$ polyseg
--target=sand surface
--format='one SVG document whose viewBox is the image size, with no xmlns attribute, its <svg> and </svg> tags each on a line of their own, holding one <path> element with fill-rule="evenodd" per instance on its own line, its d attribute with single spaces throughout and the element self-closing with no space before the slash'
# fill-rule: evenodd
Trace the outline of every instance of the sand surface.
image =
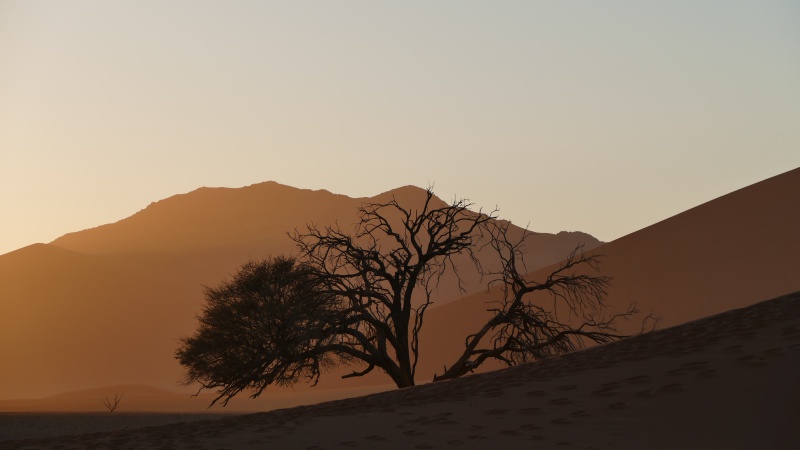
<svg viewBox="0 0 800 450">
<path fill-rule="evenodd" d="M 235 413 L 138 413 L 116 412 L 112 414 L 107 413 L 56 413 L 52 412 L 36 413 L 0 413 L 0 441 L 26 439 L 125 430 L 202 420 L 212 420 L 235 415 Z M 4 445 L 0 443 L 0 449 Z"/>
<path fill-rule="evenodd" d="M 167 449 L 318 449 L 377 448 L 400 449 L 463 448 L 700 449 L 796 449 L 800 434 L 800 292 L 631 339 L 543 361 L 461 379 L 322 404 L 220 419 L 130 430 L 37 440 L 1 442 L 4 449 L 162 448 Z"/>
</svg>

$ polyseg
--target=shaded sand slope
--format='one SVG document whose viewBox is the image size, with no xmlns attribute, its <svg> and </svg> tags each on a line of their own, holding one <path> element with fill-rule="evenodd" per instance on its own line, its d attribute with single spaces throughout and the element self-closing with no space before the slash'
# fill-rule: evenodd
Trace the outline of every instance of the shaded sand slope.
<svg viewBox="0 0 800 450">
<path fill-rule="evenodd" d="M 453 448 L 552 448 L 564 446 L 582 449 L 710 449 L 796 448 L 800 433 L 797 423 L 800 412 L 800 293 L 793 294 L 634 338 L 543 361 L 456 380 L 322 404 L 210 421 L 46 440 L 5 442 L 7 449 L 160 448 L 191 449 L 231 448 L 244 449 L 277 448 L 287 449 L 384 448 L 408 449 Z"/>
<path fill-rule="evenodd" d="M 615 278 L 608 297 L 609 305 L 621 309 L 635 300 L 643 312 L 653 312 L 663 318 L 658 327 L 665 327 L 751 304 L 756 301 L 800 290 L 800 169 L 795 169 L 708 202 L 646 228 L 596 248 L 596 252 L 603 255 L 603 273 Z M 441 372 L 443 363 L 452 364 L 453 355 L 464 349 L 464 337 L 476 331 L 489 317 L 486 309 L 492 307 L 489 302 L 496 298 L 496 293 L 481 293 L 429 311 L 422 341 L 436 343 L 426 348 L 420 368 L 422 373 Z M 633 320 L 622 324 L 622 330 L 629 333 L 637 331 L 642 321 Z M 550 270 L 544 269 L 527 275 L 530 280 L 544 280 Z"/>
<path fill-rule="evenodd" d="M 191 334 L 196 326 L 195 314 L 201 311 L 204 285 L 216 285 L 248 259 L 290 252 L 295 248 L 286 233 L 311 221 L 325 226 L 337 221 L 346 230 L 355 222 L 357 208 L 364 202 L 388 201 L 392 196 L 416 206 L 425 198 L 425 190 L 407 186 L 372 198 L 355 199 L 325 191 L 302 190 L 269 182 L 237 189 L 205 188 L 156 202 L 133 216 L 115 223 L 66 235 L 49 244 L 37 244 L 0 256 L 0 399 L 40 397 L 66 391 L 118 384 L 144 384 L 175 391 L 183 372 L 172 356 L 180 337 Z M 542 266 L 558 260 L 580 241 L 594 247 L 600 242 L 582 232 L 538 235 L 530 255 Z M 326 386 L 335 388 L 387 383 L 385 378 L 343 381 L 334 375 L 325 379 Z M 441 302 L 460 297 L 454 278 L 444 279 L 439 294 Z M 479 290 L 477 282 L 470 289 Z"/>
<path fill-rule="evenodd" d="M 604 260 L 604 271 L 614 277 L 614 285 L 610 291 L 609 299 L 618 305 L 634 299 L 645 309 L 657 312 L 663 319 L 662 326 L 668 326 L 750 304 L 758 299 L 769 298 L 800 290 L 800 169 L 795 169 L 716 199 L 600 247 L 596 251 L 607 256 Z"/>
<path fill-rule="evenodd" d="M 351 399 L 212 421 L 36 441 L 4 442 L 6 449 L 60 448 L 65 449 L 92 448 L 280 448 L 284 449 L 347 448 L 550 448 L 569 444 L 571 448 L 617 449 L 661 448 L 794 449 L 800 432 L 796 424 L 800 409 L 800 292 L 627 340 L 539 362 L 451 381 Z"/>
</svg>

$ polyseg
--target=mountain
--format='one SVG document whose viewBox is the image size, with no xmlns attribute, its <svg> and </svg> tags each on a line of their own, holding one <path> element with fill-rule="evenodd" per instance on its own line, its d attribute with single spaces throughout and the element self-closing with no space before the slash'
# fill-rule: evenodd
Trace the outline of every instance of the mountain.
<svg viewBox="0 0 800 450">
<path fill-rule="evenodd" d="M 603 273 L 613 277 L 613 284 L 609 290 L 608 303 L 620 310 L 634 300 L 643 312 L 651 312 L 661 317 L 660 329 L 737 308 L 800 290 L 800 169 L 796 169 L 720 197 L 594 249 L 594 253 L 602 255 Z M 490 317 L 486 310 L 496 292 L 476 294 L 432 310 L 426 317 L 426 327 L 423 331 L 423 342 L 435 342 L 435 350 L 424 354 L 420 366 L 421 373 L 441 372 L 442 363 L 450 364 L 453 354 L 463 350 L 464 336 L 476 331 Z M 623 324 L 622 330 L 629 333 L 635 332 L 642 322 L 636 320 Z M 546 268 L 528 274 L 529 279 L 542 280 L 550 271 Z"/>
<path fill-rule="evenodd" d="M 302 190 L 269 182 L 241 188 L 203 188 L 155 202 L 132 216 L 115 223 L 62 236 L 49 244 L 36 244 L 0 256 L 0 399 L 35 397 L 100 386 L 142 384 L 175 391 L 183 371 L 172 356 L 180 337 L 192 334 L 203 303 L 203 286 L 217 285 L 248 259 L 293 252 L 294 246 L 287 233 L 313 222 L 322 226 L 335 223 L 347 231 L 357 221 L 357 208 L 364 203 L 387 201 L 393 198 L 418 209 L 425 197 L 424 189 L 408 186 L 369 198 L 352 198 L 323 191 Z M 534 234 L 528 247 L 529 267 L 540 267 L 555 263 L 582 241 L 590 248 L 601 243 L 585 233 Z M 444 278 L 437 293 L 437 305 L 462 297 L 453 276 Z M 330 375 L 326 381 L 328 387 L 351 387 L 387 383 L 382 377 L 342 381 Z M 484 289 L 474 272 L 464 271 L 468 293 Z M 513 226 L 512 231 L 518 236 L 524 230 Z"/>
</svg>

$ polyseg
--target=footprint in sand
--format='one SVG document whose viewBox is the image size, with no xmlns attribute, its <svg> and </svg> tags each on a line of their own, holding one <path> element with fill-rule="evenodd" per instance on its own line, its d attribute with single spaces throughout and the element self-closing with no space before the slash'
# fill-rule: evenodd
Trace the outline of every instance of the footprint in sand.
<svg viewBox="0 0 800 450">
<path fill-rule="evenodd" d="M 785 352 L 784 348 L 780 347 L 776 347 L 774 348 L 770 348 L 763 351 L 764 354 L 772 356 L 773 355 L 781 355 Z"/>
<path fill-rule="evenodd" d="M 599 390 L 592 391 L 592 394 L 596 396 L 612 396 L 617 394 L 616 389 L 597 389 Z"/>
<path fill-rule="evenodd" d="M 745 355 L 738 358 L 737 359 L 738 362 L 747 366 L 752 367 L 759 367 L 764 366 L 768 364 L 768 358 L 762 356 L 750 355 Z"/>
<path fill-rule="evenodd" d="M 659 392 L 669 393 L 673 393 L 678 392 L 686 390 L 685 389 L 681 383 L 672 383 L 661 386 L 659 389 L 658 388 Z"/>
<path fill-rule="evenodd" d="M 534 415 L 541 414 L 542 410 L 541 408 L 537 407 L 530 407 L 526 408 L 522 408 L 518 410 L 518 413 L 526 415 Z"/>
<path fill-rule="evenodd" d="M 683 364 L 681 364 L 680 368 L 691 371 L 705 369 L 709 365 L 709 361 L 690 361 L 692 362 L 687 362 Z"/>
<path fill-rule="evenodd" d="M 712 368 L 708 368 L 710 369 L 706 369 L 698 371 L 695 375 L 695 376 L 703 378 L 709 378 L 716 377 L 717 375 L 717 370 Z"/>
<path fill-rule="evenodd" d="M 617 382 L 611 382 L 609 383 L 605 383 L 600 385 L 598 389 L 592 391 L 592 394 L 598 396 L 608 396 L 615 395 L 619 387 L 621 387 L 621 383 Z"/>
<path fill-rule="evenodd" d="M 796 325 L 790 325 L 781 329 L 781 337 L 785 339 L 788 338 L 800 338 L 800 326 Z"/>
<path fill-rule="evenodd" d="M 641 397 L 651 397 L 655 396 L 655 391 L 652 389 L 647 389 L 645 390 L 639 391 L 635 393 L 636 396 Z"/>
<path fill-rule="evenodd" d="M 752 332 L 745 332 L 737 334 L 737 339 L 742 340 L 747 340 L 745 341 L 754 340 L 757 336 L 757 334 Z"/>
<path fill-rule="evenodd" d="M 498 390 L 488 390 L 483 393 L 482 396 L 488 398 L 497 398 L 502 397 L 506 395 L 504 391 Z"/>
<path fill-rule="evenodd" d="M 743 348 L 742 345 L 731 345 L 733 346 L 729 346 L 722 348 L 722 351 L 726 353 L 734 353 L 734 354 L 743 352 Z"/>
<path fill-rule="evenodd" d="M 629 384 L 643 384 L 648 382 L 652 379 L 650 375 L 643 374 L 645 375 L 639 375 L 630 377 L 625 379 L 624 381 Z"/>
<path fill-rule="evenodd" d="M 524 394 L 527 396 L 530 397 L 543 397 L 547 395 L 546 391 L 542 390 L 537 390 L 533 391 L 530 391 Z"/>
<path fill-rule="evenodd" d="M 425 433 L 420 431 L 414 430 L 408 430 L 403 432 L 403 435 L 410 436 L 420 436 L 425 434 Z"/>
<path fill-rule="evenodd" d="M 504 429 L 504 430 L 499 431 L 499 433 L 504 435 L 513 436 L 519 435 L 521 434 L 519 431 L 513 430 Z"/>
</svg>

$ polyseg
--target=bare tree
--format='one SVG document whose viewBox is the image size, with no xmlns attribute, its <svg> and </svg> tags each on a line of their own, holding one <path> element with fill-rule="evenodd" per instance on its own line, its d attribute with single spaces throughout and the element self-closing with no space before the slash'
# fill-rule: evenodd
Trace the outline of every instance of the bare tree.
<svg viewBox="0 0 800 450">
<path fill-rule="evenodd" d="M 473 250 L 482 237 L 483 226 L 495 216 L 469 210 L 471 204 L 464 200 L 456 200 L 450 204 L 438 205 L 432 190 L 428 189 L 421 210 L 412 211 L 402 206 L 394 199 L 386 203 L 368 204 L 359 209 L 359 221 L 353 234 L 342 231 L 337 225 L 321 228 L 309 225 L 304 233 L 296 232 L 293 237 L 300 250 L 300 258 L 312 267 L 316 276 L 326 293 L 340 297 L 342 304 L 339 351 L 368 365 L 364 370 L 352 372 L 345 377 L 362 376 L 377 367 L 389 375 L 398 387 L 414 386 L 419 352 L 419 333 L 423 325 L 425 312 L 432 302 L 432 294 L 443 274 L 449 270 L 459 271 L 451 257 L 464 253 L 474 257 Z"/>
<path fill-rule="evenodd" d="M 497 307 L 490 309 L 494 316 L 475 333 L 466 337 L 464 351 L 450 367 L 445 367 L 443 374 L 434 376 L 434 381 L 456 378 L 473 371 L 489 359 L 498 360 L 510 366 L 584 348 L 587 343 L 606 343 L 626 336 L 619 333 L 615 325 L 621 319 L 629 318 L 638 312 L 634 303 L 622 312 L 609 313 L 605 298 L 612 278 L 600 274 L 600 255 L 585 255 L 582 244 L 570 253 L 567 259 L 555 267 L 543 281 L 528 280 L 523 258 L 525 239 L 532 232 L 527 232 L 519 241 L 509 239 L 509 223 L 493 222 L 486 225 L 491 236 L 489 242 L 500 258 L 502 270 L 488 275 L 493 277 L 489 287 L 498 287 Z"/>
<path fill-rule="evenodd" d="M 118 409 L 119 405 L 121 401 L 124 396 L 124 394 L 115 393 L 113 399 L 111 399 L 107 396 L 102 400 L 102 404 L 108 409 L 109 413 L 114 413 L 116 409 Z"/>
</svg>

